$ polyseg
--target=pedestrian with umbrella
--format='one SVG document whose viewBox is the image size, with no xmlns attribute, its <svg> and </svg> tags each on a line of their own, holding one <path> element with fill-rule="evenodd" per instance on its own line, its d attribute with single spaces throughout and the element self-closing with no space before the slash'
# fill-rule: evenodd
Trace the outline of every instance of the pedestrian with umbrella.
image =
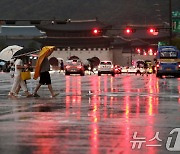
<svg viewBox="0 0 180 154">
<path fill-rule="evenodd" d="M 48 58 L 52 53 L 55 49 L 55 47 L 53 46 L 47 46 L 43 47 L 39 54 L 39 55 L 38 59 L 36 63 L 35 70 L 34 79 L 36 80 L 39 76 L 40 78 L 39 83 L 35 89 L 33 96 L 36 97 L 40 97 L 37 93 L 39 89 L 41 86 L 42 85 L 48 85 L 48 88 L 51 94 L 51 96 L 52 98 L 57 96 L 60 93 L 54 93 L 51 83 L 51 78 L 49 73 L 50 69 L 50 64 Z"/>
<path fill-rule="evenodd" d="M 32 96 L 33 95 L 29 93 L 27 87 L 27 85 L 26 85 L 24 80 L 22 80 L 21 75 L 22 69 L 27 69 L 28 67 L 27 65 L 23 65 L 23 61 L 22 60 L 24 56 L 20 55 L 17 57 L 16 58 L 16 59 L 14 63 L 15 70 L 14 73 L 14 78 L 12 87 L 9 93 L 9 96 L 17 96 L 17 95 L 21 87 L 24 92 L 27 98 L 28 97 Z"/>
<path fill-rule="evenodd" d="M 25 93 L 26 97 L 29 97 L 33 95 L 29 93 L 27 88 L 26 81 L 22 79 L 21 74 L 22 70 L 27 69 L 29 69 L 29 66 L 23 64 L 23 60 L 27 58 L 27 54 L 28 55 L 32 53 L 34 53 L 40 50 L 36 50 L 32 48 L 23 48 L 17 51 L 13 54 L 12 59 L 14 59 L 14 69 L 15 67 L 14 75 L 13 84 L 10 92 L 9 93 L 10 96 L 17 96 L 21 88 L 22 88 Z"/>
</svg>

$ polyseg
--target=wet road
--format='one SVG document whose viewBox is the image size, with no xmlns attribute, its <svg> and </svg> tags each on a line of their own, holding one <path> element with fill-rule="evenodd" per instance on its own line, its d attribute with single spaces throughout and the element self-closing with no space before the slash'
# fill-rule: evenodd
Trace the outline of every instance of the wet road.
<svg viewBox="0 0 180 154">
<path fill-rule="evenodd" d="M 60 92 L 60 95 L 53 99 L 49 98 L 50 93 L 44 85 L 39 91 L 40 98 L 26 98 L 23 96 L 16 98 L 8 98 L 7 94 L 11 86 L 12 82 L 9 74 L 0 73 L 0 154 L 55 154 L 59 153 L 72 154 L 100 154 L 104 153 L 119 154 L 159 154 L 180 153 L 178 152 L 171 152 L 166 148 L 173 148 L 177 137 L 178 133 L 174 136 L 171 135 L 173 139 L 171 145 L 167 146 L 167 140 L 170 135 L 169 133 L 175 128 L 180 128 L 180 79 L 170 78 L 159 79 L 154 76 L 156 75 L 142 76 L 128 75 L 126 74 L 113 77 L 105 75 L 99 77 L 96 75 L 88 75 L 83 77 L 79 76 L 65 76 L 56 72 L 51 74 L 53 87 L 55 91 Z M 28 87 L 31 92 L 34 89 L 38 81 L 28 80 Z M 175 145 L 180 146 L 179 143 Z"/>
</svg>

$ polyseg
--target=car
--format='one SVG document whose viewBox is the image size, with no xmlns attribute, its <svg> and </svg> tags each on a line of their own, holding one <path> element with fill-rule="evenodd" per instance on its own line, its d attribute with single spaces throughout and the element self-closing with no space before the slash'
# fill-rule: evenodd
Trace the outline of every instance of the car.
<svg viewBox="0 0 180 154">
<path fill-rule="evenodd" d="M 115 65 L 114 68 L 115 74 L 121 74 L 121 67 L 119 65 Z"/>
<path fill-rule="evenodd" d="M 121 73 L 128 73 L 128 66 L 124 66 L 122 67 L 121 68 Z"/>
<path fill-rule="evenodd" d="M 76 74 L 81 74 L 79 75 L 83 76 L 85 75 L 85 71 L 84 66 L 83 66 L 81 61 L 77 60 L 68 60 L 67 62 L 66 60 L 65 71 L 65 75 Z"/>
<path fill-rule="evenodd" d="M 137 70 L 135 74 L 138 75 L 136 74 L 144 75 L 146 72 L 144 68 L 142 67 L 138 68 L 137 69 Z"/>
<path fill-rule="evenodd" d="M 137 72 L 137 68 L 134 66 L 130 66 L 127 70 L 128 73 L 136 73 Z"/>
<path fill-rule="evenodd" d="M 98 76 L 101 76 L 101 74 L 111 74 L 113 77 L 115 74 L 115 72 L 114 67 L 111 61 L 101 61 L 98 67 Z"/>
<path fill-rule="evenodd" d="M 151 61 L 150 60 L 146 60 L 145 63 L 146 68 L 146 72 L 149 74 L 152 74 L 153 72 L 153 67 L 151 66 L 153 66 Z"/>
</svg>

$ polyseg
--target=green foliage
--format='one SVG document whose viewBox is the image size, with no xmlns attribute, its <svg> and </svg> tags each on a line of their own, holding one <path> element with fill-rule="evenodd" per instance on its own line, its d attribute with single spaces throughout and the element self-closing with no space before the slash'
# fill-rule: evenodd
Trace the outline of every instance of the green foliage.
<svg viewBox="0 0 180 154">
<path fill-rule="evenodd" d="M 172 45 L 176 46 L 180 51 L 180 37 L 177 37 L 172 40 Z"/>
</svg>

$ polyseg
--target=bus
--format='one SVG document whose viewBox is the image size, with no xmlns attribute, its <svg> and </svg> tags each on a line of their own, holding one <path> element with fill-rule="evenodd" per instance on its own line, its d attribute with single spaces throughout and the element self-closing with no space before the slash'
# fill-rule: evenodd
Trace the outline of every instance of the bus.
<svg viewBox="0 0 180 154">
<path fill-rule="evenodd" d="M 164 75 L 170 75 L 176 77 L 180 77 L 180 51 L 174 46 L 159 46 L 157 52 L 157 57 L 156 55 L 157 60 L 156 65 L 156 76 L 158 77 L 162 77 Z"/>
</svg>

